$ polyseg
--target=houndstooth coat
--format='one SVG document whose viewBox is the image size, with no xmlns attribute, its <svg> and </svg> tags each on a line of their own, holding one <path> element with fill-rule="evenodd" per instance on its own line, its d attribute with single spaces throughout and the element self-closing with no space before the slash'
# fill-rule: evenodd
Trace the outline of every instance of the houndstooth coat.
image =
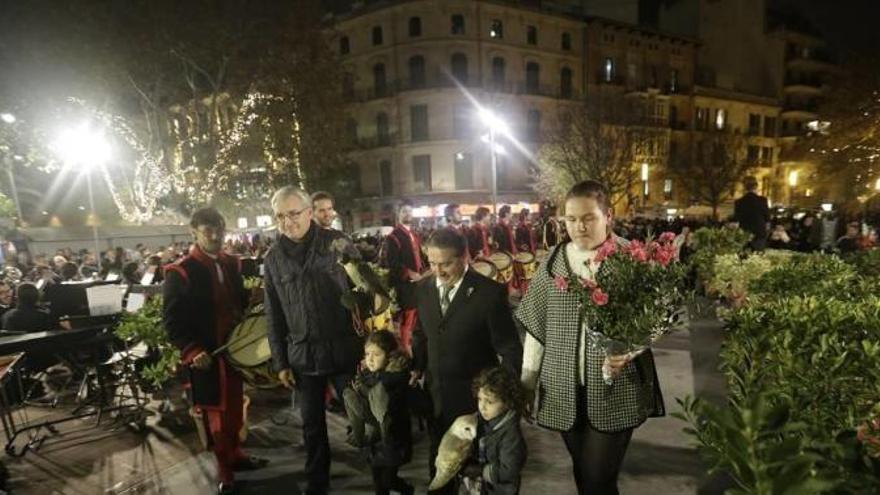
<svg viewBox="0 0 880 495">
<path fill-rule="evenodd" d="M 537 387 L 537 422 L 544 427 L 561 431 L 571 430 L 577 418 L 578 362 L 577 358 L 578 338 L 581 325 L 577 295 L 562 291 L 555 286 L 554 278 L 558 275 L 570 277 L 570 270 L 565 253 L 567 243 L 556 246 L 545 264 L 541 265 L 530 285 L 529 290 L 515 313 L 516 318 L 534 338 L 545 347 Z M 585 373 L 587 418 L 594 429 L 608 433 L 620 432 L 640 425 L 649 417 L 664 416 L 665 410 L 652 354 L 649 349 L 627 365 L 610 386 L 603 381 L 601 369 L 604 359 L 603 350 L 592 348 L 588 343 L 586 347 Z"/>
</svg>

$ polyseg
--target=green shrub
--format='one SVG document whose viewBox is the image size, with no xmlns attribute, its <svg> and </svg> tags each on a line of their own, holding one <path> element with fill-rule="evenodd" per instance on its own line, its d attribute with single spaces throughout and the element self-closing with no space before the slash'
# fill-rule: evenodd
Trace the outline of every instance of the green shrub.
<svg viewBox="0 0 880 495">
<path fill-rule="evenodd" d="M 712 228 L 704 227 L 694 231 L 694 247 L 695 251 L 691 259 L 699 278 L 705 283 L 711 280 L 713 275 L 713 267 L 716 256 L 740 253 L 751 238 L 750 234 L 738 228 Z"/>
<path fill-rule="evenodd" d="M 115 331 L 116 335 L 121 339 L 132 344 L 142 342 L 148 347 L 152 362 L 144 366 L 141 372 L 143 378 L 155 387 L 159 388 L 174 376 L 180 359 L 180 351 L 169 342 L 167 333 L 162 322 L 162 296 L 152 296 L 138 312 L 132 313 L 125 313 Z"/>
</svg>

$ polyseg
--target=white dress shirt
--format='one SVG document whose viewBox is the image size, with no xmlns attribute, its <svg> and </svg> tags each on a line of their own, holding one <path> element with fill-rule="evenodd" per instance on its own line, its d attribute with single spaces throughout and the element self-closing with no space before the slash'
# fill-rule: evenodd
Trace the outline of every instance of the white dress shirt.
<svg viewBox="0 0 880 495">
<path fill-rule="evenodd" d="M 468 265 L 465 265 L 465 268 L 458 280 L 454 283 L 448 294 L 448 299 L 450 303 L 454 299 L 455 295 L 461 284 L 468 269 Z M 435 278 L 436 287 L 440 296 L 441 308 L 442 306 L 443 288 L 444 284 L 438 279 L 440 278 Z"/>
</svg>

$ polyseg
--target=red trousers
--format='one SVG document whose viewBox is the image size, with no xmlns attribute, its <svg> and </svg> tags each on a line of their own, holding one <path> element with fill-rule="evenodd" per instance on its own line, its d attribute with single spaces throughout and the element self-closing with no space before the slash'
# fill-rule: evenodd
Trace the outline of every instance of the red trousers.
<svg viewBox="0 0 880 495">
<path fill-rule="evenodd" d="M 221 406 L 201 408 L 204 412 L 212 438 L 214 452 L 218 462 L 219 482 L 230 482 L 234 481 L 233 466 L 237 461 L 246 457 L 240 446 L 239 433 L 243 425 L 243 383 L 239 374 L 222 359 L 219 360 L 222 395 L 226 400 L 221 401 Z"/>
<path fill-rule="evenodd" d="M 417 309 L 406 309 L 401 311 L 398 315 L 399 321 L 399 336 L 402 348 L 407 352 L 411 354 L 412 336 L 414 328 L 417 322 Z"/>
</svg>

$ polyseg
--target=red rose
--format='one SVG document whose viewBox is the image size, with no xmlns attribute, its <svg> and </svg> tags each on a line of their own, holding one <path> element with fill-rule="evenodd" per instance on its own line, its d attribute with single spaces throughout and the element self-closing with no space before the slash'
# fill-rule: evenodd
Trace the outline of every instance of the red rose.
<svg viewBox="0 0 880 495">
<path fill-rule="evenodd" d="M 654 252 L 654 260 L 660 264 L 665 267 L 676 258 L 676 254 L 674 249 L 669 249 L 665 247 Z"/>
<path fill-rule="evenodd" d="M 603 306 L 607 304 L 609 300 L 609 297 L 602 289 L 597 287 L 597 288 L 593 290 L 591 294 L 591 298 L 592 302 L 598 306 Z"/>
<path fill-rule="evenodd" d="M 661 234 L 658 240 L 662 243 L 672 242 L 676 237 L 676 234 L 668 231 Z"/>
<path fill-rule="evenodd" d="M 627 251 L 631 258 L 635 260 L 640 262 L 644 262 L 648 261 L 649 256 L 645 246 L 642 242 L 635 240 L 628 245 Z"/>
</svg>

